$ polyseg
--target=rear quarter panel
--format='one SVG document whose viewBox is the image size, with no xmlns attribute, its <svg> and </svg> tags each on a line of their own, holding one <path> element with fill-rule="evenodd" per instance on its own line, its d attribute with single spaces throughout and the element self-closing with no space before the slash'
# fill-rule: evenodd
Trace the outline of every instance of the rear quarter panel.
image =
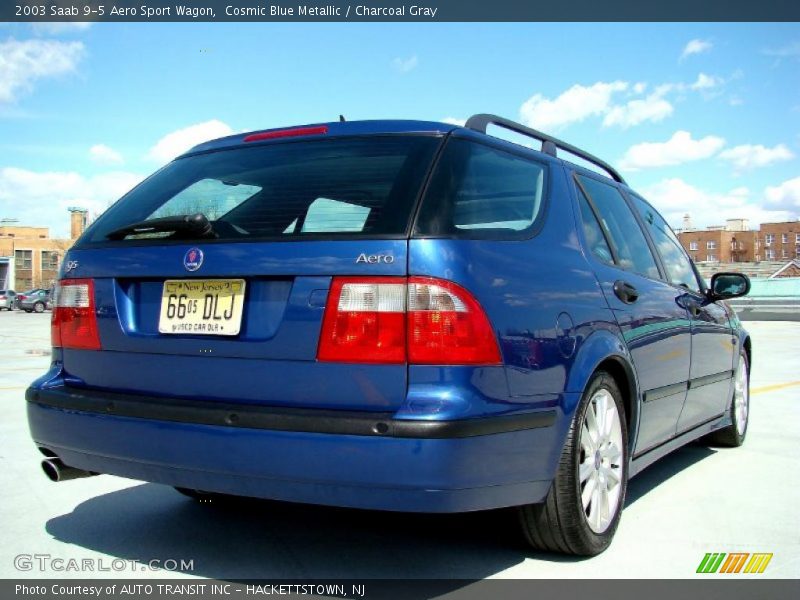
<svg viewBox="0 0 800 600">
<path fill-rule="evenodd" d="M 486 311 L 500 345 L 504 366 L 472 369 L 465 373 L 463 368 L 416 366 L 409 371 L 409 399 L 413 399 L 416 386 L 444 385 L 453 381 L 469 384 L 470 392 L 478 396 L 485 411 L 514 412 L 557 406 L 568 420 L 592 371 L 608 352 L 625 353 L 624 344 L 619 343 L 619 330 L 596 279 L 582 251 L 575 228 L 575 218 L 563 167 L 554 161 L 550 171 L 550 183 L 543 224 L 538 233 L 529 239 L 503 241 L 468 239 L 411 239 L 409 247 L 409 275 L 432 276 L 454 281 L 471 292 Z M 460 408 L 448 407 L 451 412 L 475 412 L 479 403 L 474 397 L 462 399 Z M 601 338 L 607 342 L 586 344 L 589 340 Z"/>
</svg>

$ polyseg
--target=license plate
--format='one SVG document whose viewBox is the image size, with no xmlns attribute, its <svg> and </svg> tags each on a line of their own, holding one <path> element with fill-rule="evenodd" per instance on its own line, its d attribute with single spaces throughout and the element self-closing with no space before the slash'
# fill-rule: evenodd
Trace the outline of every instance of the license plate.
<svg viewBox="0 0 800 600">
<path fill-rule="evenodd" d="M 162 293 L 159 323 L 159 332 L 166 334 L 233 336 L 239 334 L 242 318 L 245 287 L 245 281 L 241 279 L 216 280 L 168 280 L 164 282 Z"/>
</svg>

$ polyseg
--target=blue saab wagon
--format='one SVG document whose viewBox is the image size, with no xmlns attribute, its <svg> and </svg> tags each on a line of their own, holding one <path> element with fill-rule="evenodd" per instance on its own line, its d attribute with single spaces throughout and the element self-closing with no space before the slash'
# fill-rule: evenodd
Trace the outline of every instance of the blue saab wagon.
<svg viewBox="0 0 800 600">
<path fill-rule="evenodd" d="M 44 455 L 43 471 L 55 481 L 103 473 L 170 485 L 188 495 L 223 494 L 392 511 L 451 512 L 516 507 L 525 536 L 536 548 L 588 556 L 606 549 L 618 525 L 629 478 L 674 449 L 703 436 L 717 445 L 739 446 L 747 433 L 751 340 L 724 299 L 747 294 L 750 281 L 741 274 L 716 274 L 708 288 L 664 219 L 604 161 L 548 135 L 492 115 L 476 115 L 463 127 L 416 121 L 339 122 L 234 135 L 197 146 L 150 177 L 116 203 L 86 231 L 64 259 L 52 320 L 53 365 L 26 393 L 31 436 Z M 487 128 L 511 131 L 542 143 L 539 151 L 487 134 Z M 583 161 L 591 170 L 557 158 L 559 152 Z"/>
</svg>

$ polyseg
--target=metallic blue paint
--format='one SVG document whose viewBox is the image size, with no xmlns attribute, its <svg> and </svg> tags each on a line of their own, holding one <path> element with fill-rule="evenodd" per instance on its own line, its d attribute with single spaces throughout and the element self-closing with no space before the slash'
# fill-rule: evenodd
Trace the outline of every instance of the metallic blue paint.
<svg viewBox="0 0 800 600">
<path fill-rule="evenodd" d="M 643 392 L 689 379 L 692 343 L 709 352 L 736 328 L 742 345 L 747 334 L 710 306 L 707 320 L 691 320 L 680 297 L 686 291 L 602 264 L 585 250 L 571 165 L 535 151 L 462 128 L 427 122 L 376 121 L 328 124 L 328 136 L 397 133 L 455 135 L 513 151 L 549 165 L 549 187 L 540 226 L 529 239 L 389 239 L 260 243 L 217 242 L 72 249 L 63 262 L 76 261 L 79 267 L 61 277 L 94 278 L 101 351 L 54 349 L 52 369 L 32 384 L 33 390 L 65 386 L 145 395 L 272 406 L 387 412 L 402 420 L 472 419 L 556 409 L 557 419 L 551 427 L 459 439 L 418 439 L 258 430 L 130 418 L 57 409 L 29 402 L 28 414 L 33 439 L 74 467 L 188 488 L 304 502 L 395 510 L 453 512 L 540 502 L 549 490 L 575 409 L 592 374 L 604 361 L 614 361 L 626 375 L 631 439 L 643 451 L 676 435 L 680 412 L 696 410 L 686 392 L 642 406 Z M 504 364 L 484 367 L 332 364 L 315 362 L 325 300 L 333 275 L 433 276 L 453 281 L 470 291 L 483 307 L 497 335 Z M 241 277 L 249 280 L 241 334 L 234 339 L 158 335 L 157 324 L 162 280 L 176 277 Z M 643 297 L 635 306 L 623 305 L 612 293 L 610 284 L 619 277 L 633 278 Z M 677 445 L 675 439 L 646 453 L 630 465 L 633 474 Z M 199 145 L 189 153 L 219 150 L 240 145 L 246 133 Z M 182 260 L 192 245 L 203 250 L 204 261 L 196 272 L 186 273 Z M 394 256 L 393 263 L 355 263 L 360 253 Z M 679 438 L 685 441 L 726 423 L 724 417 Z M 732 364 L 729 351 L 714 368 Z M 692 374 L 703 369 L 691 361 Z"/>
</svg>

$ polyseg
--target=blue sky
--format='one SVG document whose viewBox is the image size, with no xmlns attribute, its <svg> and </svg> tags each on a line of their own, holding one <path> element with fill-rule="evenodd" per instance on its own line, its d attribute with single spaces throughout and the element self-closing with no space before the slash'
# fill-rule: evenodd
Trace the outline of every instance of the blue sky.
<svg viewBox="0 0 800 600">
<path fill-rule="evenodd" d="M 800 217 L 800 25 L 791 24 L 134 24 L 59 25 L 0 24 L 0 218 L 18 218 L 21 224 L 49 225 L 57 236 L 68 232 L 67 206 L 86 206 L 94 214 L 188 145 L 231 132 L 331 120 L 343 113 L 350 119 L 399 118 L 462 120 L 474 113 L 491 112 L 528 123 L 582 147 L 621 167 L 630 184 L 650 199 L 677 227 L 686 211 L 698 227 L 721 223 L 725 218 L 746 217 L 754 223 Z"/>
</svg>

